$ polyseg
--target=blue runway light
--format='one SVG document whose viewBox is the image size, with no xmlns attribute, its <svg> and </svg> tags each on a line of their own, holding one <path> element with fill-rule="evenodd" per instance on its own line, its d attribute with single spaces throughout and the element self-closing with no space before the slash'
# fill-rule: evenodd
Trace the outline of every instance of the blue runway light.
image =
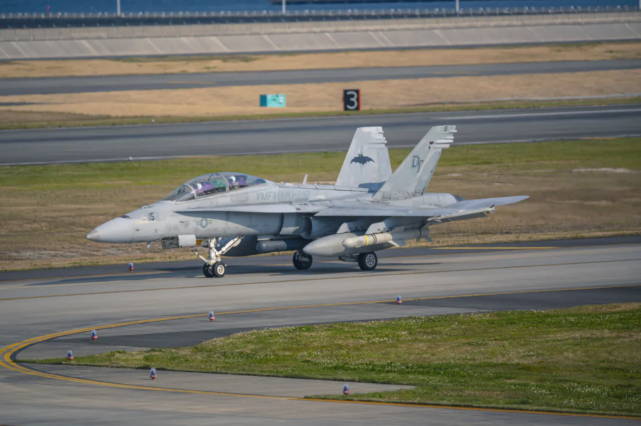
<svg viewBox="0 0 641 426">
<path fill-rule="evenodd" d="M 347 384 L 345 384 L 343 388 L 343 394 L 345 395 L 349 395 L 350 393 L 349 385 Z"/>
<path fill-rule="evenodd" d="M 150 376 L 151 380 L 155 380 L 157 376 L 157 374 L 156 369 L 152 367 L 150 371 Z"/>
<path fill-rule="evenodd" d="M 215 319 L 214 311 L 210 311 L 209 314 L 209 318 L 210 322 L 213 322 Z"/>
<path fill-rule="evenodd" d="M 72 350 L 68 350 L 67 353 L 67 359 L 68 361 L 72 361 L 74 359 Z"/>
<path fill-rule="evenodd" d="M 402 303 L 402 299 L 400 295 L 398 295 L 396 299 L 396 301 L 397 305 L 401 305 Z"/>
<path fill-rule="evenodd" d="M 96 341 L 97 339 L 97 334 L 96 330 L 92 330 L 91 335 L 91 339 L 92 341 Z"/>
</svg>

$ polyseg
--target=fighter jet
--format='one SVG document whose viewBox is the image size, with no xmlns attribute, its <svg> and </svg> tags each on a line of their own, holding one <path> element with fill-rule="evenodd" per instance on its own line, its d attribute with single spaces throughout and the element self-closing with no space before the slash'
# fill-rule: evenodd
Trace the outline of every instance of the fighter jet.
<svg viewBox="0 0 641 426">
<path fill-rule="evenodd" d="M 294 251 L 293 264 L 297 270 L 309 270 L 314 256 L 334 257 L 346 262 L 356 262 L 363 271 L 373 271 L 378 265 L 377 251 L 405 245 L 408 240 L 429 239 L 430 226 L 449 222 L 483 217 L 494 212 L 496 206 L 516 203 L 529 197 L 520 196 L 467 200 L 449 193 L 425 193 L 442 152 L 453 143 L 456 125 L 444 125 L 431 128 L 393 174 L 382 127 L 357 128 L 335 185 L 308 184 L 306 175 L 302 184 L 277 183 L 244 173 L 230 172 L 212 173 L 197 177 L 178 187 L 163 199 L 100 225 L 85 236 L 91 241 L 109 243 L 150 243 L 160 240 L 163 250 L 190 246 L 204 263 L 203 272 L 206 277 L 224 277 L 227 267 L 221 256 L 245 256 L 271 252 Z M 207 258 L 198 253 L 197 247 L 207 248 Z"/>
</svg>

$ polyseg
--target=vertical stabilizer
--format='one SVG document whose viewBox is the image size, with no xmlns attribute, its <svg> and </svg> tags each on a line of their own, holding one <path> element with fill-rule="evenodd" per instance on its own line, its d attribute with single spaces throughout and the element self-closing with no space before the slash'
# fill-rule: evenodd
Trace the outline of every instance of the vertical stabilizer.
<svg viewBox="0 0 641 426">
<path fill-rule="evenodd" d="M 381 186 L 392 174 L 389 156 L 385 138 L 381 127 L 365 127 L 357 129 L 336 182 L 336 186 L 368 188 L 373 191 L 378 190 Z"/>
<path fill-rule="evenodd" d="M 387 200 L 409 198 L 422 195 L 429 184 L 443 149 L 448 148 L 453 142 L 456 126 L 452 125 L 432 127 L 388 180 L 374 196 L 374 200 Z"/>
</svg>

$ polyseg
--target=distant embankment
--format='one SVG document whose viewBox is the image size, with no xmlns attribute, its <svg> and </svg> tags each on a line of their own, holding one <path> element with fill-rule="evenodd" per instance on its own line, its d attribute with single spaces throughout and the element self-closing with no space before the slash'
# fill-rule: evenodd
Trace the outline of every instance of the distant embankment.
<svg viewBox="0 0 641 426">
<path fill-rule="evenodd" d="M 192 54 L 265 53 L 340 50 L 522 44 L 619 40 L 641 40 L 641 12 L 626 12 L 488 16 L 340 21 L 222 24 L 49 28 L 0 29 L 0 59 L 26 59 L 171 55 Z"/>
</svg>

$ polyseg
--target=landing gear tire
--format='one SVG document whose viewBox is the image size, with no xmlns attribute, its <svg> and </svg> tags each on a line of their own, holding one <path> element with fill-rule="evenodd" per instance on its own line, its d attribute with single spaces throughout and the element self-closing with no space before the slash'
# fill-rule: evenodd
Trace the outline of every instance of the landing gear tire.
<svg viewBox="0 0 641 426">
<path fill-rule="evenodd" d="M 378 261 L 377 256 L 375 252 L 370 252 L 368 253 L 363 253 L 359 254 L 358 259 L 358 263 L 361 270 L 366 271 L 371 271 L 375 269 L 377 265 Z"/>
<path fill-rule="evenodd" d="M 203 267 L 203 275 L 204 273 L 205 277 L 210 278 L 214 277 L 213 271 L 211 265 L 207 264 L 204 264 Z"/>
<path fill-rule="evenodd" d="M 214 264 L 212 268 L 213 272 L 213 276 L 217 278 L 223 278 L 226 272 L 226 265 L 222 262 L 218 262 Z"/>
<path fill-rule="evenodd" d="M 293 260 L 294 267 L 298 270 L 308 270 L 312 265 L 313 259 L 311 255 L 308 255 L 299 250 L 294 253 Z"/>
</svg>

